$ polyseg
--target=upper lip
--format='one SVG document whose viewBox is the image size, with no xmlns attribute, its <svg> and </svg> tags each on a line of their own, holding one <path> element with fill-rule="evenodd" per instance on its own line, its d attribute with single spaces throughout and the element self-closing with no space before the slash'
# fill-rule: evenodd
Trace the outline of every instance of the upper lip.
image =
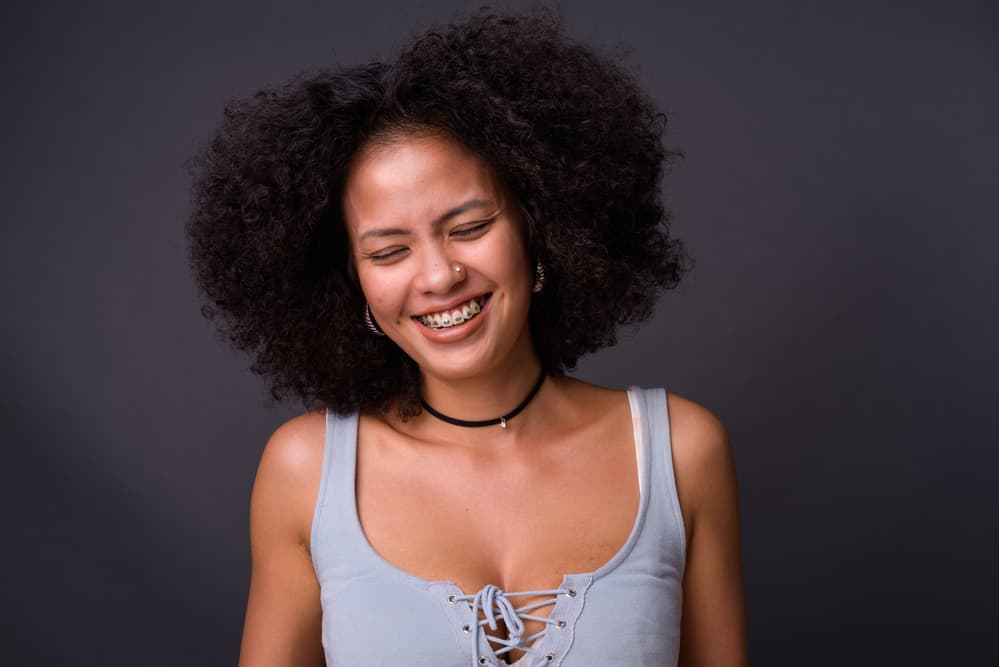
<svg viewBox="0 0 999 667">
<path fill-rule="evenodd" d="M 413 315 L 412 317 L 420 317 L 431 314 L 454 309 L 458 306 L 467 302 L 473 299 L 478 299 L 484 297 L 488 292 L 485 293 L 475 294 L 456 299 L 444 305 L 434 307 Z"/>
</svg>

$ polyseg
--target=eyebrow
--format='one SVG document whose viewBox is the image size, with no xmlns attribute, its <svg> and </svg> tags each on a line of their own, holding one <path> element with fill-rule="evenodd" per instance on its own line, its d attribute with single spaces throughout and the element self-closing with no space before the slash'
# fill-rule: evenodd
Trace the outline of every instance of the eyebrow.
<svg viewBox="0 0 999 667">
<path fill-rule="evenodd" d="M 490 206 L 496 206 L 495 201 L 484 199 L 471 199 L 449 210 L 434 220 L 432 224 L 436 227 L 468 210 L 479 207 Z M 358 238 L 359 242 L 369 237 L 385 237 L 389 236 L 407 234 L 410 230 L 399 228 L 378 228 L 367 231 Z"/>
</svg>

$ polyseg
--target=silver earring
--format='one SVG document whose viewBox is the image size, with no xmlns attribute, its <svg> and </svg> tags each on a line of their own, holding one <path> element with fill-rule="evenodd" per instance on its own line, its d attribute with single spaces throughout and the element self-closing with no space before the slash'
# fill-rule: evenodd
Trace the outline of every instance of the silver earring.
<svg viewBox="0 0 999 667">
<path fill-rule="evenodd" d="M 545 278 L 545 272 L 540 260 L 536 262 L 535 281 L 532 288 L 532 293 L 538 293 L 542 291 Z"/>
<path fill-rule="evenodd" d="M 453 268 L 456 273 L 460 273 L 464 270 L 462 268 L 459 264 L 455 264 L 453 267 Z"/>
<path fill-rule="evenodd" d="M 385 336 L 384 332 L 382 331 L 374 320 L 371 313 L 369 304 L 365 302 L 364 322 L 369 331 L 374 335 Z"/>
</svg>

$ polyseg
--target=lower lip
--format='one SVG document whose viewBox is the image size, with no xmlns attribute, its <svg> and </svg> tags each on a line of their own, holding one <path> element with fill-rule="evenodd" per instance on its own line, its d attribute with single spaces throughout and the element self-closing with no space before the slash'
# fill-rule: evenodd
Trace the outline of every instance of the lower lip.
<svg viewBox="0 0 999 667">
<path fill-rule="evenodd" d="M 418 329 L 429 341 L 442 343 L 457 341 L 466 338 L 474 333 L 480 328 L 485 317 L 489 311 L 493 300 L 491 296 L 482 307 L 479 313 L 465 324 L 458 325 L 443 329 L 432 329 L 415 320 L 411 320 Z"/>
</svg>

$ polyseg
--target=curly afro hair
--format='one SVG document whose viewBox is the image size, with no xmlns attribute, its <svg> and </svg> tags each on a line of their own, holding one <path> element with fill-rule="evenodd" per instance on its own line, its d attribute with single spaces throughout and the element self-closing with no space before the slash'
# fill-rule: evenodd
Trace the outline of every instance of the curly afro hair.
<svg viewBox="0 0 999 667">
<path fill-rule="evenodd" d="M 659 188 L 665 162 L 674 155 L 661 145 L 666 119 L 619 66 L 562 36 L 558 20 L 547 12 L 528 15 L 481 14 L 416 38 L 394 61 L 323 71 L 230 103 L 215 138 L 193 159 L 194 203 L 187 227 L 193 271 L 206 301 L 203 311 L 237 347 L 254 355 L 253 371 L 269 378 L 274 399 L 294 394 L 308 407 L 326 407 L 343 414 L 361 409 L 386 410 L 395 405 L 403 418 L 419 413 L 419 368 L 389 338 L 370 335 L 363 322 L 365 300 L 349 260 L 350 252 L 341 210 L 341 190 L 354 155 L 366 144 L 416 132 L 443 132 L 491 166 L 519 205 L 527 225 L 527 251 L 545 267 L 545 288 L 533 298 L 530 317 L 533 341 L 544 369 L 555 376 L 572 369 L 583 354 L 616 343 L 616 326 L 649 318 L 660 290 L 674 287 L 688 266 L 682 243 L 670 238 Z"/>
</svg>

